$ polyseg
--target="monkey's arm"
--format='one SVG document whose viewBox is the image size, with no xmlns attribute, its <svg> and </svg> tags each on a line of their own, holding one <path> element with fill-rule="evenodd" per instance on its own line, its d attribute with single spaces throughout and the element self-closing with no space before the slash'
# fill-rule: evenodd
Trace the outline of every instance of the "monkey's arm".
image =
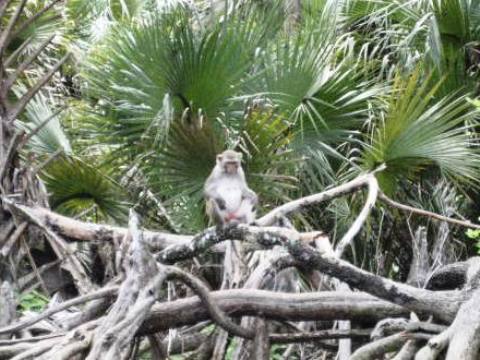
<svg viewBox="0 0 480 360">
<path fill-rule="evenodd" d="M 241 223 L 252 223 L 255 219 L 256 209 L 256 205 L 258 202 L 258 197 L 255 192 L 250 189 L 247 186 L 242 194 L 242 199 L 239 208 L 235 211 L 234 216 L 235 214 L 235 219 Z"/>
<path fill-rule="evenodd" d="M 254 206 L 255 205 L 258 203 L 258 197 L 256 193 L 252 190 L 250 188 L 246 187 L 242 193 L 242 202 L 246 200 Z"/>
<path fill-rule="evenodd" d="M 206 212 L 208 217 L 210 221 L 209 225 L 215 225 L 224 224 L 225 220 L 224 218 L 223 211 L 219 209 L 217 202 L 212 199 L 207 199 L 206 204 Z"/>
<path fill-rule="evenodd" d="M 204 194 L 207 201 L 213 201 L 220 211 L 221 210 L 225 210 L 226 208 L 226 204 L 225 200 L 221 197 L 218 191 L 216 186 L 206 186 L 204 190 Z"/>
</svg>

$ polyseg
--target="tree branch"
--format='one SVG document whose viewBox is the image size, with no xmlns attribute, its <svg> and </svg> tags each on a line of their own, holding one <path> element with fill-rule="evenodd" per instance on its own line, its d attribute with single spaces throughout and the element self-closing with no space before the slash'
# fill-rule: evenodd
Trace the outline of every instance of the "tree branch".
<svg viewBox="0 0 480 360">
<path fill-rule="evenodd" d="M 232 289 L 228 290 L 211 291 L 210 295 L 214 303 L 218 305 L 223 313 L 227 313 L 230 317 L 253 316 L 262 316 L 271 320 L 313 321 L 320 320 L 325 321 L 342 319 L 356 321 L 377 321 L 390 316 L 408 316 L 408 311 L 404 308 L 363 293 L 341 292 L 284 293 L 262 290 Z M 138 335 L 145 335 L 183 326 L 195 324 L 210 318 L 208 310 L 203 306 L 201 300 L 195 296 L 154 305 L 145 321 L 139 330 Z"/>
<path fill-rule="evenodd" d="M 178 268 L 169 266 L 164 269 L 166 273 L 167 279 L 175 279 L 181 281 L 189 287 L 199 296 L 214 322 L 233 335 L 245 338 L 252 339 L 255 337 L 255 333 L 250 330 L 243 328 L 232 321 L 222 312 L 220 308 L 215 302 L 210 295 L 209 289 L 199 280 Z"/>
<path fill-rule="evenodd" d="M 259 226 L 269 226 L 275 223 L 277 219 L 287 215 L 293 212 L 300 211 L 301 209 L 310 205 L 321 203 L 343 195 L 351 193 L 368 184 L 368 180 L 371 176 L 371 174 L 364 174 L 346 183 L 320 193 L 297 199 L 279 206 L 262 217 L 256 220 L 255 223 Z"/>
<path fill-rule="evenodd" d="M 61 237 L 44 224 L 42 223 L 41 219 L 34 217 L 31 213 L 27 213 L 29 217 L 30 222 L 37 226 L 44 231 L 45 235 L 56 254 L 60 259 L 64 260 L 64 266 L 72 275 L 80 292 L 87 293 L 94 288 L 94 287 L 80 262 L 65 243 Z M 4 203 L 14 210 L 18 209 L 10 199 L 3 197 L 2 199 Z"/>
<path fill-rule="evenodd" d="M 435 213 L 428 211 L 416 208 L 408 205 L 402 204 L 393 200 L 380 191 L 379 198 L 387 204 L 395 208 L 405 211 L 413 213 L 419 215 L 429 217 L 435 219 L 464 227 L 471 228 L 480 229 L 480 224 L 476 224 L 469 221 L 465 221 L 451 218 Z"/>
<path fill-rule="evenodd" d="M 14 202 L 6 197 L 2 197 L 2 201 L 7 202 L 18 214 L 27 220 L 34 218 L 44 226 L 49 228 L 61 236 L 68 239 L 80 241 L 103 242 L 121 242 L 125 237 L 128 232 L 127 228 L 84 222 L 73 219 L 53 212 L 47 209 L 36 206 L 31 207 Z M 159 232 L 143 231 L 144 240 L 148 243 L 152 251 L 163 249 L 171 245 L 188 244 L 194 236 L 172 234 Z"/>
<path fill-rule="evenodd" d="M 371 211 L 375 204 L 377 197 L 379 189 L 378 182 L 373 174 L 369 174 L 366 180 L 368 187 L 368 196 L 365 204 L 357 218 L 348 230 L 341 239 L 338 244 L 335 250 L 335 255 L 340 258 L 341 258 L 347 246 L 351 244 L 354 237 L 358 234 Z"/>
<path fill-rule="evenodd" d="M 3 328 L 0 328 L 0 334 L 7 334 L 17 332 L 30 326 L 44 319 L 49 317 L 54 314 L 72 307 L 95 299 L 112 296 L 118 293 L 119 286 L 110 287 L 101 289 L 97 291 L 89 293 L 61 303 L 53 307 L 48 309 L 41 313 L 37 315 Z"/>
</svg>

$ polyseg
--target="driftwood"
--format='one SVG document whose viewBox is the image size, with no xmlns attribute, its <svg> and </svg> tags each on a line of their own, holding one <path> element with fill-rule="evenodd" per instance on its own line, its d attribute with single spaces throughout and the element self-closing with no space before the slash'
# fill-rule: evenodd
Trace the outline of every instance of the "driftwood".
<svg viewBox="0 0 480 360">
<path fill-rule="evenodd" d="M 124 246 L 122 271 L 114 281 L 117 285 L 109 285 L 55 306 L 34 317 L 22 319 L 0 329 L 0 359 L 20 359 L 29 357 L 66 359 L 79 355 L 89 359 L 127 359 L 139 346 L 137 340 L 149 335 L 150 343 L 146 348 L 155 347 L 158 354 L 170 351 L 175 337 L 167 336 L 161 343 L 150 337 L 166 334 L 173 329 L 188 328 L 209 320 L 232 336 L 244 338 L 257 358 L 266 358 L 271 343 L 299 343 L 337 339 L 359 339 L 365 344 L 351 354 L 352 359 L 372 358 L 388 352 L 398 352 L 397 359 L 416 353 L 417 359 L 433 359 L 448 347 L 447 359 L 462 350 L 466 359 L 473 359 L 478 353 L 476 308 L 479 302 L 478 277 L 478 259 L 439 268 L 428 278 L 429 290 L 389 280 L 360 269 L 340 258 L 344 250 L 312 247 L 320 233 L 300 233 L 293 228 L 271 226 L 273 219 L 325 200 L 367 187 L 371 195 L 358 220 L 340 243 L 344 249 L 352 242 L 375 203 L 376 195 L 374 174 L 367 174 L 351 181 L 348 185 L 327 190 L 328 196 L 318 194 L 286 204 L 259 219 L 255 224 L 209 228 L 194 236 L 175 235 L 140 230 L 137 216 L 132 213 L 129 229 L 87 223 L 67 218 L 43 208 L 20 205 L 5 196 L 2 200 L 17 217 L 42 230 L 46 236 L 61 236 L 63 242 L 80 241 L 112 242 Z M 183 270 L 176 265 L 202 255 L 230 238 L 267 250 L 275 248 L 278 254 L 259 267 L 245 283 L 245 288 L 211 291 L 203 280 Z M 281 270 L 289 267 L 297 268 L 301 271 L 317 271 L 348 284 L 356 292 L 330 291 L 296 294 L 260 289 Z M 346 320 L 359 324 L 377 322 L 390 318 L 407 318 L 411 312 L 424 319 L 432 319 L 434 323 L 400 321 L 404 326 L 390 326 L 388 330 L 355 329 L 275 333 L 274 321 L 323 321 Z M 60 316 L 64 321 L 56 325 L 62 330 L 23 339 L 18 335 L 45 320 L 51 321 L 54 314 L 60 315 L 68 308 L 86 303 L 84 309 Z M 179 282 L 189 287 L 195 296 L 166 301 L 165 284 L 169 281 Z M 256 317 L 255 328 L 239 325 L 237 321 L 243 316 Z M 443 278 L 455 283 L 446 290 L 433 290 Z M 197 332 L 183 336 L 194 339 L 207 335 Z M 203 337 L 202 351 L 212 351 Z M 377 334 L 371 343 L 366 339 L 371 332 Z M 333 346 L 325 343 L 325 349 Z M 192 339 L 189 344 L 198 344 Z M 74 268 L 66 267 L 70 273 Z M 185 349 L 194 350 L 193 345 Z"/>
</svg>

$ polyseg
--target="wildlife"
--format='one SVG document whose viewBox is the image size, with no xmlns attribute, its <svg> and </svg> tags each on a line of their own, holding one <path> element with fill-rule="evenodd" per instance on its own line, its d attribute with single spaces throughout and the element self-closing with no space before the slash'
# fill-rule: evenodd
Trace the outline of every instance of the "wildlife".
<svg viewBox="0 0 480 360">
<path fill-rule="evenodd" d="M 227 224 L 238 223 L 252 223 L 255 219 L 255 209 L 258 199 L 256 193 L 249 188 L 246 181 L 244 172 L 241 165 L 242 154 L 232 150 L 227 150 L 216 156 L 216 164 L 210 175 L 207 179 L 204 188 L 204 193 L 206 201 L 206 211 L 211 223 L 217 225 L 223 226 Z"/>
</svg>

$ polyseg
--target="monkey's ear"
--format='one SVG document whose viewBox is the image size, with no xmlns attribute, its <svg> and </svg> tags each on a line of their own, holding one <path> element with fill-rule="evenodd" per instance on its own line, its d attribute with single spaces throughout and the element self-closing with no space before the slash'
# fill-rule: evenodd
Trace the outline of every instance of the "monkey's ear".
<svg viewBox="0 0 480 360">
<path fill-rule="evenodd" d="M 237 154 L 239 161 L 241 161 L 243 156 L 243 154 L 239 152 L 237 152 Z"/>
<path fill-rule="evenodd" d="M 218 160 L 216 161 L 220 163 L 221 161 L 222 163 L 223 157 L 220 153 L 219 155 L 217 155 L 216 159 Z"/>
</svg>

